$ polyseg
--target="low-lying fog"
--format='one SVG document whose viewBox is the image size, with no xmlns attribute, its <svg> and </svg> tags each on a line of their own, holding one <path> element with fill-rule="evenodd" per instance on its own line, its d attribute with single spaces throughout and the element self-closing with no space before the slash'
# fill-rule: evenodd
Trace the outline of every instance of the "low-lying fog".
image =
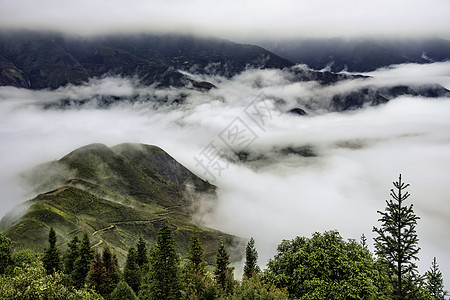
<svg viewBox="0 0 450 300">
<path fill-rule="evenodd" d="M 131 78 L 97 78 L 82 86 L 69 86 L 55 90 L 32 91 L 0 86 L 0 217 L 19 203 L 34 196 L 21 183 L 17 175 L 42 162 L 58 159 L 76 148 L 93 142 L 104 143 L 109 146 L 125 142 L 145 143 L 158 145 L 191 170 L 219 186 L 219 199 L 212 213 L 196 216 L 205 224 L 236 235 L 255 238 L 261 266 L 273 255 L 282 239 L 291 239 L 297 235 L 308 236 L 317 231 L 338 230 L 344 238 L 359 239 L 364 232 L 372 246 L 372 226 L 379 226 L 377 210 L 384 210 L 393 181 L 402 173 L 404 180 L 411 184 L 409 202 L 413 203 L 416 214 L 421 217 L 417 227 L 421 247 L 419 267 L 422 273 L 430 267 L 432 259 L 436 256 L 446 284 L 450 284 L 450 181 L 450 99 L 429 99 L 418 97 L 401 97 L 382 105 L 344 113 L 329 112 L 327 100 L 331 95 L 366 85 L 374 86 L 407 83 L 439 83 L 450 90 L 450 62 L 425 65 L 402 65 L 372 72 L 373 79 L 349 81 L 323 88 L 315 82 L 291 83 L 280 70 L 249 70 L 230 79 L 218 77 L 205 78 L 218 87 L 208 92 L 170 89 L 160 90 L 141 86 Z M 207 153 L 215 147 L 224 151 L 213 166 L 205 170 L 198 161 L 206 162 Z M 308 116 L 280 113 L 275 99 L 284 99 L 282 110 L 298 107 L 307 110 Z M 97 99 L 112 96 L 134 99 L 100 108 Z M 88 99 L 85 104 L 62 108 L 54 103 L 71 102 Z M 182 92 L 182 104 L 156 104 L 160 99 L 170 102 L 180 98 Z M 255 104 L 266 113 L 264 117 L 255 113 Z M 246 160 L 237 160 L 238 153 L 246 155 Z"/>
</svg>

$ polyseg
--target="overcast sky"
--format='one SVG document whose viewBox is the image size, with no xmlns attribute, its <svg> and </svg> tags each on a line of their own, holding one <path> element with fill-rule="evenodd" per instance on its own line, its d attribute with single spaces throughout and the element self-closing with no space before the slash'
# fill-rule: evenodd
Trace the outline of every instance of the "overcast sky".
<svg viewBox="0 0 450 300">
<path fill-rule="evenodd" d="M 238 40 L 259 37 L 335 37 L 379 35 L 384 36 L 398 35 L 417 36 L 434 36 L 450 38 L 450 0 L 319 0 L 280 0 L 276 1 L 268 0 L 218 0 L 214 1 L 204 0 L 87 0 L 68 1 L 60 0 L 0 0 L 0 28 L 22 28 L 60 30 L 68 31 L 79 34 L 87 34 L 111 32 L 162 31 L 199 33 Z"/>
</svg>

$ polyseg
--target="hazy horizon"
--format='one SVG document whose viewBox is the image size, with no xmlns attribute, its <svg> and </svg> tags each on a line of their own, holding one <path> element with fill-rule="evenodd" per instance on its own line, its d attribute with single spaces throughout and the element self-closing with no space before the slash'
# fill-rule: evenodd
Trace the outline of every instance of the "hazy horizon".
<svg viewBox="0 0 450 300">
<path fill-rule="evenodd" d="M 287 0 L 282 2 L 270 0 L 260 1 L 247 0 L 235 1 L 177 0 L 165 1 L 161 0 L 153 1 L 136 0 L 132 1 L 83 0 L 73 1 L 39 0 L 35 1 L 19 0 L 14 1 L 0 0 L 0 29 L 11 29 L 55 30 L 80 35 L 90 35 L 116 33 L 183 33 L 224 38 L 240 41 L 263 39 L 308 38 L 396 37 L 431 37 L 450 38 L 450 19 L 448 15 L 450 8 L 450 2 L 445 0 L 431 0 L 427 1 L 415 0 L 388 1 L 348 0 L 330 1 L 326 0 L 310 1 L 301 1 Z"/>
</svg>

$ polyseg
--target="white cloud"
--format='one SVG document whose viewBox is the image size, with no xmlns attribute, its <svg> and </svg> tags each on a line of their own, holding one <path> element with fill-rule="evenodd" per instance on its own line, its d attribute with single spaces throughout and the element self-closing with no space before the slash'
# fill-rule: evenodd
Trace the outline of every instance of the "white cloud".
<svg viewBox="0 0 450 300">
<path fill-rule="evenodd" d="M 162 31 L 199 33 L 230 38 L 240 38 L 260 36 L 273 37 L 311 36 L 315 37 L 377 35 L 434 35 L 450 38 L 448 11 L 450 11 L 450 3 L 445 0 L 405 0 L 397 1 L 341 0 L 337 1 L 323 0 L 310 1 L 286 0 L 281 2 L 270 0 L 219 1 L 193 0 L 188 1 L 172 0 L 168 1 L 160 0 L 148 1 L 144 0 L 124 1 L 91 0 L 67 1 L 43 0 L 32 1 L 26 0 L 0 0 L 0 28 L 21 27 L 65 30 L 78 34 L 111 32 Z"/>
</svg>

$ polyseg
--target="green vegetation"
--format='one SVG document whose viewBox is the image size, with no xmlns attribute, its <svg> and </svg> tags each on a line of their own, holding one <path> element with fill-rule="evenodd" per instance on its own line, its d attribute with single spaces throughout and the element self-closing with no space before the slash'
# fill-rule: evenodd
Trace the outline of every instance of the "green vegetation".
<svg viewBox="0 0 450 300">
<path fill-rule="evenodd" d="M 136 295 L 129 285 L 125 282 L 120 282 L 114 290 L 110 298 L 112 300 L 136 300 L 138 299 Z"/>
<path fill-rule="evenodd" d="M 233 268 L 229 266 L 230 262 L 229 254 L 226 248 L 222 237 L 221 237 L 218 244 L 216 260 L 216 267 L 214 271 L 214 277 L 217 283 L 220 287 L 223 293 L 228 294 L 232 293 L 234 283 L 233 272 Z"/>
<path fill-rule="evenodd" d="M 247 244 L 246 249 L 246 257 L 244 268 L 244 274 L 245 278 L 249 279 L 260 272 L 260 270 L 257 264 L 258 255 L 257 251 L 255 247 L 255 242 L 253 238 L 251 238 Z"/>
<path fill-rule="evenodd" d="M 80 288 L 85 284 L 86 278 L 90 269 L 91 262 L 93 257 L 93 251 L 91 247 L 90 241 L 87 233 L 84 233 L 83 239 L 80 246 L 79 250 L 78 255 L 74 263 L 73 270 L 71 274 L 72 281 L 74 286 Z"/>
<path fill-rule="evenodd" d="M 141 274 L 138 263 L 137 262 L 137 256 L 136 249 L 132 247 L 132 248 L 129 249 L 125 266 L 123 274 L 124 280 L 132 289 L 135 293 L 138 293 L 141 285 L 142 279 Z"/>
<path fill-rule="evenodd" d="M 47 272 L 47 274 L 52 274 L 59 270 L 60 270 L 60 260 L 58 250 L 56 247 L 56 234 L 53 228 L 50 228 L 49 235 L 49 247 L 45 252 L 43 259 L 43 265 Z"/>
<path fill-rule="evenodd" d="M 283 241 L 278 247 L 278 254 L 268 264 L 268 269 L 264 275 L 266 280 L 281 288 L 286 288 L 290 295 L 304 299 L 381 299 L 386 291 L 383 286 L 377 286 L 383 279 L 384 274 L 381 266 L 377 265 L 369 252 L 354 241 L 345 242 L 336 230 L 322 233 L 315 233 L 312 238 L 298 237 L 291 241 Z"/>
<path fill-rule="evenodd" d="M 4 273 L 6 268 L 10 262 L 11 256 L 10 258 L 11 252 L 11 240 L 3 235 L 4 234 L 0 234 L 0 274 Z"/>
<path fill-rule="evenodd" d="M 144 280 L 143 286 L 139 294 L 140 299 L 171 299 L 176 300 L 180 298 L 180 282 L 179 257 L 176 251 L 176 246 L 172 236 L 171 231 L 167 223 L 164 222 L 159 231 L 157 242 L 150 256 L 150 268 Z"/>
<path fill-rule="evenodd" d="M 444 290 L 444 286 L 443 281 L 442 274 L 436 261 L 436 257 L 434 257 L 433 260 L 432 265 L 429 271 L 427 271 L 425 275 L 426 277 L 426 288 L 432 297 L 437 300 L 444 300 L 446 295 L 448 295 L 448 291 Z"/>
<path fill-rule="evenodd" d="M 413 261 L 418 259 L 417 255 L 420 249 L 418 246 L 418 238 L 415 228 L 419 217 L 414 214 L 412 203 L 409 207 L 402 204 L 411 195 L 404 191 L 409 185 L 404 183 L 400 174 L 399 180 L 393 183 L 395 189 L 391 189 L 391 194 L 392 199 L 386 202 L 386 207 L 385 212 L 377 211 L 382 216 L 379 220 L 383 225 L 379 228 L 374 227 L 373 231 L 379 234 L 375 239 L 376 254 L 381 258 L 387 262 L 392 271 L 396 274 L 395 295 L 397 299 L 405 299 L 408 292 L 408 285 L 404 282 L 415 273 L 417 268 Z"/>
</svg>

